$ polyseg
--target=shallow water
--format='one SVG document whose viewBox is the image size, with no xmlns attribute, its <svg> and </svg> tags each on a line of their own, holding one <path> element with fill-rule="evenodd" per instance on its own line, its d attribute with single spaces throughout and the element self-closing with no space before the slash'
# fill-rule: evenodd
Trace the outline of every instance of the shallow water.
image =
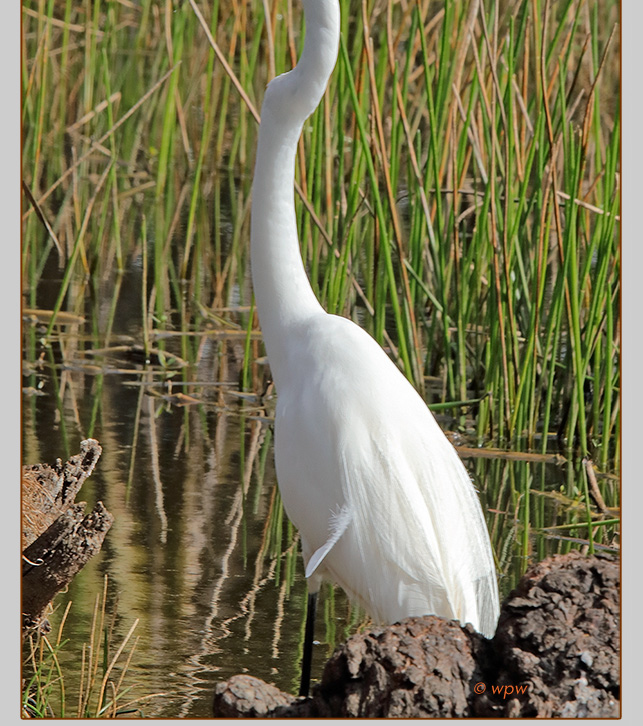
<svg viewBox="0 0 643 726">
<path fill-rule="evenodd" d="M 305 590 L 294 535 L 280 514 L 265 407 L 257 406 L 257 395 L 238 396 L 240 338 L 215 332 L 202 338 L 198 363 L 189 369 L 189 386 L 181 384 L 182 373 L 138 362 L 125 335 L 142 339 L 134 317 L 123 313 L 115 318 L 109 353 L 97 352 L 86 325 L 65 326 L 49 348 L 41 346 L 42 326 L 29 320 L 25 324 L 25 383 L 23 405 L 23 449 L 25 463 L 49 462 L 78 453 L 80 440 L 90 435 L 99 440 L 104 452 L 78 498 L 90 505 L 101 499 L 116 519 L 99 554 L 80 572 L 67 592 L 55 599 L 57 609 L 50 619 L 55 632 L 68 600 L 73 602 L 63 633 L 71 642 L 60 653 L 68 692 L 77 689 L 83 641 L 88 643 L 93 607 L 107 574 L 109 601 L 117 601 L 116 645 L 138 617 L 138 642 L 126 682 L 136 684 L 136 695 L 163 693 L 139 706 L 145 716 L 208 716 L 213 682 L 246 671 L 294 690 L 298 672 L 297 655 L 303 625 Z M 141 284 L 134 274 L 125 282 L 119 304 L 127 311 L 128 287 Z M 348 614 L 347 604 L 339 594 L 332 605 Z M 177 338 L 165 342 L 169 352 L 178 349 Z M 320 667 L 326 648 L 320 644 L 317 663 Z M 325 641 L 324 626 L 320 621 L 318 638 Z M 296 577 L 286 576 L 286 569 L 296 567 Z"/>
<path fill-rule="evenodd" d="M 100 553 L 77 575 L 68 592 L 58 596 L 51 620 L 55 633 L 68 600 L 73 602 L 62 633 L 70 641 L 60 653 L 69 703 L 77 690 L 83 643 L 87 644 L 94 605 L 108 575 L 108 612 L 118 610 L 113 642 L 117 646 L 138 617 L 138 641 L 125 684 L 135 686 L 126 700 L 161 693 L 135 705 L 146 716 L 209 716 L 213 683 L 244 671 L 292 691 L 296 689 L 306 594 L 296 535 L 281 512 L 273 466 L 270 418 L 274 401 L 270 395 L 239 394 L 240 365 L 243 358 L 243 338 L 231 331 L 200 331 L 199 355 L 186 369 L 144 363 L 131 344 L 142 339 L 140 326 L 129 305 L 141 280 L 134 271 L 124 279 L 107 352 L 96 344 L 90 322 L 62 327 L 49 348 L 42 345 L 43 325 L 28 318 L 25 324 L 25 392 L 23 406 L 23 447 L 25 463 L 48 462 L 77 453 L 80 441 L 90 435 L 99 440 L 104 452 L 78 498 L 90 504 L 101 499 L 116 518 Z M 525 537 L 521 521 L 525 492 L 531 492 L 531 520 L 546 528 L 569 520 L 571 508 L 563 493 L 569 482 L 565 467 L 549 463 L 465 458 L 480 493 L 497 556 L 501 591 L 506 594 L 526 565 L 568 545 L 558 534 Z M 353 612 L 342 593 L 325 588 L 318 625 L 314 676 L 319 678 L 323 661 L 363 617 Z M 180 336 L 169 336 L 164 343 L 169 354 L 180 352 Z"/>
<path fill-rule="evenodd" d="M 24 176 L 37 198 L 73 170 L 42 207 L 60 239 L 60 257 L 28 202 L 23 209 L 23 286 L 25 306 L 42 312 L 53 309 L 76 241 L 82 242 L 59 320 L 45 345 L 47 313 L 27 314 L 23 327 L 24 391 L 22 417 L 23 463 L 47 462 L 77 454 L 82 438 L 98 438 L 104 454 L 78 497 L 90 504 L 101 499 L 116 518 L 101 550 L 57 599 L 51 621 L 55 634 L 68 602 L 72 603 L 62 636 L 70 641 L 59 651 L 67 693 L 67 715 L 74 714 L 84 644 L 89 642 L 93 609 L 108 576 L 108 613 L 117 610 L 112 653 L 136 620 L 138 642 L 123 686 L 134 686 L 123 702 L 159 693 L 134 705 L 143 716 L 209 716 L 213 683 L 245 671 L 293 691 L 297 684 L 306 592 L 297 538 L 281 510 L 274 473 L 270 421 L 274 405 L 258 333 L 246 336 L 251 299 L 247 257 L 249 200 L 255 125 L 234 92 L 228 99 L 221 65 L 213 66 L 213 101 L 208 117 L 205 70 L 210 50 L 192 12 L 162 12 L 152 3 L 149 27 L 137 4 L 94 5 L 105 40 L 93 48 L 108 53 L 104 70 L 88 45 L 66 41 L 60 22 L 49 24 L 29 13 L 24 18 L 27 89 Z M 578 465 L 468 456 L 465 460 L 483 504 L 496 556 L 501 593 L 506 595 L 528 564 L 571 547 L 587 548 L 587 507 Z M 182 37 L 185 20 L 188 30 L 180 74 L 181 140 L 177 129 L 167 184 L 158 170 L 167 86 L 147 95 L 166 71 L 166 40 Z M 365 619 L 329 586 L 322 591 L 313 676 L 319 677 L 324 658 Z M 121 121 L 145 96 L 146 102 L 114 133 L 110 157 L 91 145 L 113 126 L 105 107 L 83 122 L 87 112 L 107 96 L 102 79 L 108 68 L 117 98 L 109 112 Z M 254 41 L 226 3 L 217 36 L 236 64 Z M 261 55 L 246 84 L 260 101 L 267 78 L 267 56 Z M 142 307 L 150 306 L 150 345 L 158 351 L 145 363 Z M 205 124 L 212 122 L 201 178 L 194 172 Z M 93 21 L 81 7 L 72 9 L 71 23 L 85 23 L 86 38 L 94 37 Z M 600 546 L 617 539 L 617 533 L 597 525 L 594 534 Z M 181 309 L 159 314 L 152 290 L 157 283 L 164 289 L 155 297 Z M 188 283 L 180 277 L 188 240 L 193 244 Z M 190 239 L 188 220 L 194 182 L 199 201 Z M 116 180 L 97 193 L 108 163 L 114 162 Z M 325 264 L 308 232 L 308 263 Z M 356 283 L 373 273 L 370 262 L 358 261 Z M 361 315 L 359 298 L 351 305 L 354 318 L 372 326 L 370 315 Z M 121 277 L 113 273 L 120 244 L 126 271 Z M 440 414 L 442 428 L 454 429 L 464 422 Z M 358 214 L 339 225 L 362 225 Z M 317 270 L 317 286 L 323 289 L 324 269 Z M 42 82 L 44 126 L 38 111 Z M 471 419 L 463 441 L 471 446 Z M 608 504 L 618 503 L 616 482 Z M 252 361 L 245 384 L 243 362 Z M 331 222 L 332 204 L 322 217 Z M 173 355 L 190 362 L 183 368 Z"/>
</svg>

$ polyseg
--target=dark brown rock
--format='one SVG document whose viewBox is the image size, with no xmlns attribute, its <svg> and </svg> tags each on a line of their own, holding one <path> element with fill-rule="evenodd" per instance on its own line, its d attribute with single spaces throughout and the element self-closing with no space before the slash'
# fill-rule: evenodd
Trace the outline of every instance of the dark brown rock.
<svg viewBox="0 0 643 726">
<path fill-rule="evenodd" d="M 472 685 L 481 677 L 475 655 L 482 638 L 469 627 L 462 629 L 458 623 L 430 616 L 407 619 L 398 624 L 356 635 L 340 646 L 326 664 L 321 681 L 314 693 L 314 700 L 319 702 L 320 713 L 341 717 L 462 717 L 469 715 L 469 702 Z"/>
<path fill-rule="evenodd" d="M 620 709 L 620 571 L 618 559 L 610 555 L 585 556 L 577 552 L 544 560 L 529 571 L 503 604 L 496 637 L 489 642 L 468 627 L 432 616 L 407 619 L 398 624 L 358 634 L 339 646 L 326 665 L 320 683 L 314 687 L 311 699 L 297 699 L 249 676 L 236 676 L 217 686 L 214 715 L 245 717 L 469 717 L 492 716 L 517 717 L 617 717 Z"/>
<path fill-rule="evenodd" d="M 276 687 L 256 678 L 246 675 L 235 675 L 227 681 L 216 685 L 213 704 L 213 714 L 217 717 L 240 718 L 264 718 L 270 715 L 279 707 L 289 706 L 295 701 L 295 697 L 283 692 Z"/>
<path fill-rule="evenodd" d="M 521 686 L 524 690 L 520 696 L 498 698 L 488 689 L 475 705 L 478 715 L 502 715 L 514 717 L 617 717 L 619 712 L 620 684 L 620 572 L 618 560 L 608 555 L 585 556 L 578 552 L 572 553 L 547 559 L 529 570 L 504 603 L 493 645 L 496 667 L 495 686 Z"/>
</svg>

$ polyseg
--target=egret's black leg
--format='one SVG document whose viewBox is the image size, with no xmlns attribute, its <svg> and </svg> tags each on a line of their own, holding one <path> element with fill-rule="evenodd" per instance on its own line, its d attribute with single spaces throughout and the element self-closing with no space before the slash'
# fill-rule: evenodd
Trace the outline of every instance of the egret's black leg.
<svg viewBox="0 0 643 726">
<path fill-rule="evenodd" d="M 307 609 L 304 644 L 301 671 L 301 676 L 299 696 L 308 696 L 311 675 L 312 653 L 314 630 L 317 602 L 317 592 L 312 593 L 308 592 Z"/>
</svg>

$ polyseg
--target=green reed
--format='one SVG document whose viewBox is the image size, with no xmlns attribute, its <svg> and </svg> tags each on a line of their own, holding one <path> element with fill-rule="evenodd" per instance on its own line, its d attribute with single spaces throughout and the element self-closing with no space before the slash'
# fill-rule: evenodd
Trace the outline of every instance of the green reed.
<svg viewBox="0 0 643 726">
<path fill-rule="evenodd" d="M 116 620 L 116 605 L 111 614 L 107 611 L 107 576 L 105 576 L 102 592 L 96 598 L 89 633 L 89 640 L 83 646 L 79 681 L 66 658 L 67 639 L 63 639 L 64 626 L 73 603 L 69 601 L 60 621 L 55 638 L 44 634 L 29 635 L 26 661 L 23 665 L 24 684 L 22 706 L 24 718 L 82 718 L 115 717 L 119 715 L 140 714 L 140 703 L 150 696 L 131 699 L 132 683 L 127 686 L 129 665 L 139 638 L 131 639 L 139 620 L 134 621 L 126 635 L 118 642 L 115 630 Z M 76 698 L 71 698 L 73 691 Z"/>
<path fill-rule="evenodd" d="M 619 48 L 612 32 L 618 19 L 618 0 L 411 1 L 342 1 L 342 37 L 339 59 L 323 103 L 304 128 L 297 165 L 297 216 L 304 257 L 314 289 L 328 310 L 354 318 L 377 338 L 429 403 L 451 406 L 449 421 L 481 444 L 547 452 L 556 438 L 574 463 L 591 455 L 601 472 L 619 468 L 620 456 Z M 300 5 L 284 1 L 252 2 L 77 3 L 36 0 L 25 3 L 22 79 L 24 139 L 23 178 L 40 210 L 25 198 L 22 260 L 23 288 L 28 306 L 53 310 L 46 337 L 54 342 L 60 312 L 82 313 L 92 320 L 93 334 L 87 349 L 111 338 L 93 305 L 97 297 L 90 281 L 108 280 L 114 291 L 108 321 L 115 319 L 122 276 L 143 263 L 143 348 L 171 346 L 160 333 L 182 333 L 175 353 L 192 364 L 199 360 L 201 339 L 186 334 L 222 328 L 243 330 L 241 387 L 261 394 L 266 381 L 249 276 L 249 220 L 257 112 L 268 79 L 292 67 L 305 36 Z M 506 533 L 520 531 L 521 556 L 528 556 L 533 528 L 544 527 L 538 481 L 522 488 L 502 482 L 490 492 L 498 510 L 517 512 L 495 542 L 502 553 Z M 292 538 L 275 502 L 269 550 Z M 603 496 L 618 504 L 609 480 L 599 480 Z M 54 293 L 43 284 L 54 270 L 61 281 Z M 591 501 L 574 489 L 569 498 L 582 497 L 587 527 Z M 193 7 L 199 9 L 216 45 L 210 43 Z"/>
</svg>

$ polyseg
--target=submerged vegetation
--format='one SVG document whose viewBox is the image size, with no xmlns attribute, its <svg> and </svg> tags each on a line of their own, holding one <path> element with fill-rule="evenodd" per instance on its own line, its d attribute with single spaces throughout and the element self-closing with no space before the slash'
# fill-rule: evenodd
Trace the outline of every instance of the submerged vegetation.
<svg viewBox="0 0 643 726">
<path fill-rule="evenodd" d="M 327 310 L 353 318 L 378 340 L 442 419 L 470 445 L 466 458 L 484 501 L 504 592 L 531 561 L 571 547 L 618 548 L 620 455 L 620 193 L 619 4 L 616 0 L 344 0 L 340 56 L 323 103 L 304 128 L 297 168 L 298 215 L 302 252 L 315 291 Z M 194 461 L 221 427 L 218 415 L 234 396 L 240 415 L 237 472 L 242 483 L 225 520 L 245 566 L 249 548 L 246 523 L 261 519 L 250 608 L 266 577 L 279 584 L 279 609 L 290 594 L 296 567 L 296 535 L 283 514 L 272 477 L 267 495 L 261 488 L 270 477 L 270 385 L 249 281 L 249 209 L 258 115 L 265 84 L 295 62 L 305 35 L 300 4 L 294 0 L 83 0 L 23 0 L 22 37 L 23 210 L 22 263 L 25 374 L 24 451 L 30 461 L 43 460 L 41 397 L 52 401 L 56 456 L 67 455 L 78 437 L 109 435 L 109 423 L 133 402 L 120 512 L 137 502 L 136 478 L 155 482 L 148 509 L 163 512 L 164 451 L 156 442 L 164 428 L 179 431 L 171 448 L 174 459 Z M 136 392 L 106 393 L 114 376 L 139 367 Z M 151 469 L 141 469 L 143 426 L 150 426 Z M 334 639 L 334 600 L 328 587 L 325 604 L 328 641 Z M 207 479 L 186 466 L 186 493 Z M 159 514 L 159 540 L 177 535 Z"/>
</svg>

